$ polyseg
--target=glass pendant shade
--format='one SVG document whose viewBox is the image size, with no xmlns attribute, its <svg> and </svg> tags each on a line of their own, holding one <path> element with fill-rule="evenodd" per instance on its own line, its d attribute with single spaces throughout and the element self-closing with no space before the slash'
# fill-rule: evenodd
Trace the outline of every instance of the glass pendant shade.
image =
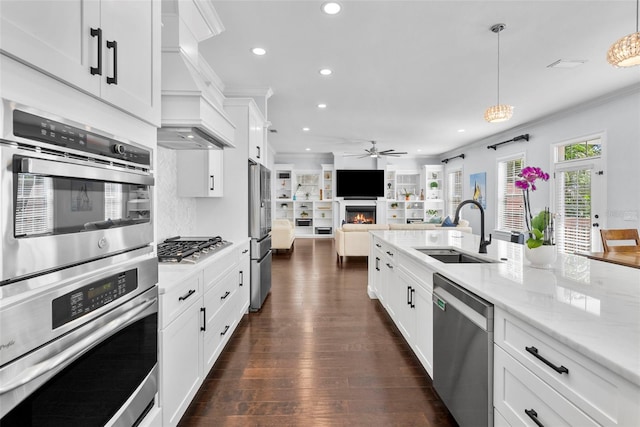
<svg viewBox="0 0 640 427">
<path fill-rule="evenodd" d="M 637 65 L 640 65 L 640 32 L 636 32 L 628 35 L 615 42 L 609 49 L 607 53 L 607 59 L 610 64 L 617 67 L 629 67 Z"/>
<path fill-rule="evenodd" d="M 485 112 L 484 117 L 487 122 L 493 123 L 497 123 L 509 120 L 513 114 L 513 106 L 505 104 L 500 104 L 489 107 Z"/>
</svg>

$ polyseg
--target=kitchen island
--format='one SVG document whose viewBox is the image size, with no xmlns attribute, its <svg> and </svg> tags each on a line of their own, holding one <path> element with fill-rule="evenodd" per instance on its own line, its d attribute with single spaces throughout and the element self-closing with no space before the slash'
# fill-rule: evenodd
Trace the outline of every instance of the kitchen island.
<svg viewBox="0 0 640 427">
<path fill-rule="evenodd" d="M 434 307 L 427 307 L 433 287 L 432 274 L 438 273 L 495 305 L 494 362 L 493 389 L 496 425 L 516 425 L 532 421 L 528 407 L 513 409 L 518 404 L 549 408 L 548 414 L 540 409 L 533 411 L 549 425 L 562 423 L 577 425 L 640 425 L 640 270 L 591 260 L 584 257 L 560 254 L 550 270 L 531 268 L 524 258 L 524 246 L 496 240 L 488 248 L 488 254 L 478 254 L 479 236 L 457 231 L 413 231 L 373 231 L 371 243 L 368 293 L 371 298 L 379 298 L 431 376 L 439 369 L 432 365 L 434 342 L 428 342 L 434 334 L 424 323 L 429 321 Z M 494 262 L 471 264 L 446 264 L 420 252 L 415 248 L 449 248 Z M 550 361 L 568 367 L 569 373 L 559 373 L 540 361 L 531 348 Z M 405 312 L 407 303 L 416 313 Z"/>
</svg>

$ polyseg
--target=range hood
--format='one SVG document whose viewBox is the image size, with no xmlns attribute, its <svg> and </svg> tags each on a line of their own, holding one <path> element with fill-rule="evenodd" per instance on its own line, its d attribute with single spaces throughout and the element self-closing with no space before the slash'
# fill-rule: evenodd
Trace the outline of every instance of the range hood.
<svg viewBox="0 0 640 427">
<path fill-rule="evenodd" d="M 161 127 L 157 133 L 158 146 L 176 150 L 219 149 L 234 147 L 235 127 L 223 110 L 224 97 L 222 93 L 224 88 L 220 80 L 207 63 L 198 53 L 198 42 L 217 34 L 223 30 L 212 7 L 203 2 L 175 1 L 163 1 L 161 112 Z M 181 14 L 190 17 L 182 20 Z M 200 17 L 200 21 L 193 17 Z"/>
</svg>

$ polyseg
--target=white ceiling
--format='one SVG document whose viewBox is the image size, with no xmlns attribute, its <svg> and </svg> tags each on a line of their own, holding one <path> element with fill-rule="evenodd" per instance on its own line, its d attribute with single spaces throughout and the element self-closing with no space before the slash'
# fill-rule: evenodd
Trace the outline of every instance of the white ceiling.
<svg viewBox="0 0 640 427">
<path fill-rule="evenodd" d="M 369 146 L 366 140 L 377 140 L 379 150 L 396 149 L 419 155 L 434 156 L 640 82 L 640 67 L 617 69 L 606 63 L 606 50 L 616 39 L 635 31 L 636 0 L 574 1 L 543 0 L 523 1 L 434 1 L 428 0 L 342 1 L 343 11 L 332 17 L 320 11 L 321 1 L 308 0 L 248 1 L 212 1 L 226 31 L 200 44 L 200 51 L 227 87 L 259 92 L 270 86 L 274 93 L 268 103 L 268 119 L 277 133 L 269 133 L 269 142 L 277 153 L 332 152 L 360 152 Z M 486 108 L 497 103 L 497 36 L 488 29 L 495 23 L 506 23 L 506 28 L 500 35 L 500 101 L 515 106 L 513 119 L 500 124 L 489 124 L 482 118 Z M 585 64 L 573 69 L 551 69 L 546 66 L 560 59 L 587 60 Z M 256 46 L 264 47 L 268 53 L 260 58 L 249 51 Z M 317 72 L 324 67 L 332 68 L 334 74 L 325 78 Z M 329 105 L 324 111 L 315 106 L 322 102 Z"/>
</svg>

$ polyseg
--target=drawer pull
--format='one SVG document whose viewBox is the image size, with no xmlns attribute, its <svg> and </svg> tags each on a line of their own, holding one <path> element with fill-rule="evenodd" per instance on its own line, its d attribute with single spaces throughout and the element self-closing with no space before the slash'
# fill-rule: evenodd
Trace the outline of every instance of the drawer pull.
<svg viewBox="0 0 640 427">
<path fill-rule="evenodd" d="M 374 244 L 377 246 L 375 247 L 381 248 L 381 245 L 378 243 Z"/>
<path fill-rule="evenodd" d="M 250 250 L 246 249 L 242 251 L 242 254 L 244 254 L 248 252 Z"/>
<path fill-rule="evenodd" d="M 196 290 L 192 289 L 190 289 L 187 294 L 184 295 L 179 297 L 179 301 L 184 301 L 186 300 L 196 292 Z"/>
<path fill-rule="evenodd" d="M 538 415 L 536 411 L 533 409 L 528 409 L 530 410 L 525 409 L 525 413 L 531 418 L 536 425 L 540 427 L 544 427 L 544 425 L 538 420 L 537 415 Z"/>
<path fill-rule="evenodd" d="M 386 251 L 386 252 L 389 256 L 393 256 L 395 254 L 390 251 Z"/>
<path fill-rule="evenodd" d="M 226 325 L 224 331 L 219 334 L 222 336 L 224 336 L 226 334 L 230 327 L 229 325 Z"/>
<path fill-rule="evenodd" d="M 563 366 L 562 365 L 558 367 L 548 360 L 540 355 L 539 356 L 538 350 L 537 348 L 532 346 L 533 347 L 525 347 L 526 351 L 530 353 L 535 357 L 553 369 L 558 373 L 561 374 L 565 373 L 568 374 L 569 372 L 568 368 L 567 368 Z"/>
<path fill-rule="evenodd" d="M 226 291 L 226 292 L 221 298 L 221 300 L 223 300 L 227 298 L 230 294 L 231 293 L 230 291 Z"/>
<path fill-rule="evenodd" d="M 393 269 L 393 266 L 391 264 L 387 263 L 386 264 L 389 269 Z"/>
<path fill-rule="evenodd" d="M 201 307 L 200 311 L 203 313 L 203 326 L 201 326 L 200 330 L 206 332 L 206 307 Z"/>
</svg>

